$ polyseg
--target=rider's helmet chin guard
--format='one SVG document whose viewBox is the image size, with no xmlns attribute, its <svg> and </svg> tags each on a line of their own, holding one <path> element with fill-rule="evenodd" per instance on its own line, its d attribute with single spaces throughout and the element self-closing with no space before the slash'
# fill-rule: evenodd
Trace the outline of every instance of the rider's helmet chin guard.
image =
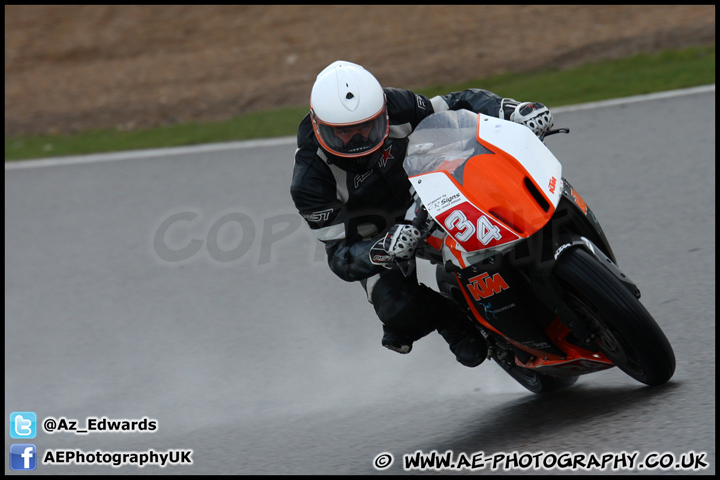
<svg viewBox="0 0 720 480">
<path fill-rule="evenodd" d="M 312 89 L 310 101 L 310 112 L 314 130 L 317 138 L 323 149 L 335 156 L 347 159 L 358 159 L 367 156 L 380 149 L 389 133 L 389 123 L 385 95 L 381 86 L 372 74 L 359 65 L 343 61 L 336 61 L 320 72 Z"/>
</svg>

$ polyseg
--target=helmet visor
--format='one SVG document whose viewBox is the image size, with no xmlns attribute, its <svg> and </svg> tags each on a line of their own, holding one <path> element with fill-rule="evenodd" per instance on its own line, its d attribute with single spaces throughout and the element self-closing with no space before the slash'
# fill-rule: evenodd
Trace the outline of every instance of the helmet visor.
<svg viewBox="0 0 720 480">
<path fill-rule="evenodd" d="M 367 120 L 352 124 L 337 125 L 322 122 L 319 118 L 315 118 L 315 129 L 318 138 L 323 147 L 331 153 L 338 156 L 352 158 L 366 155 L 378 149 L 383 143 L 388 134 L 389 128 L 386 108 L 383 108 L 378 114 Z"/>
</svg>

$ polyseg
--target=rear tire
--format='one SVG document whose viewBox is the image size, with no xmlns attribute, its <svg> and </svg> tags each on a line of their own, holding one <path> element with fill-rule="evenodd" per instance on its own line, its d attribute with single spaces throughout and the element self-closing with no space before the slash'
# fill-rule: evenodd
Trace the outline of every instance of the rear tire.
<svg viewBox="0 0 720 480">
<path fill-rule="evenodd" d="M 534 370 L 514 365 L 508 365 L 497 359 L 493 358 L 509 375 L 525 388 L 531 392 L 538 394 L 550 393 L 567 388 L 575 384 L 579 377 L 577 376 L 553 377 L 539 373 Z"/>
<path fill-rule="evenodd" d="M 676 363 L 674 353 L 666 337 L 651 315 L 633 294 L 624 286 L 620 280 L 599 262 L 596 258 L 583 248 L 572 248 L 563 253 L 553 269 L 556 276 L 566 288 L 566 300 L 575 313 L 596 336 L 595 341 L 601 350 L 617 367 L 636 380 L 647 385 L 658 385 L 667 382 L 674 374 Z"/>
</svg>

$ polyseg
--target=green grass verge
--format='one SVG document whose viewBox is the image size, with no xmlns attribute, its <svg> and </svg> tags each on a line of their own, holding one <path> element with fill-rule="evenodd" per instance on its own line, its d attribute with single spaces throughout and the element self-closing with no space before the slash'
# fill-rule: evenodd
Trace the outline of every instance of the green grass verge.
<svg viewBox="0 0 720 480">
<path fill-rule="evenodd" d="M 472 87 L 484 88 L 500 95 L 517 99 L 539 101 L 553 107 L 689 87 L 715 83 L 715 46 L 709 47 L 696 47 L 589 64 L 566 70 L 547 70 L 523 74 L 508 74 L 482 79 L 473 79 L 456 85 L 441 85 L 415 90 L 431 97 L 437 95 Z M 226 122 L 181 124 L 145 130 L 121 131 L 114 129 L 89 131 L 71 135 L 50 135 L 5 137 L 5 161 L 150 148 L 154 148 L 294 135 L 298 124 L 307 111 L 307 105 L 245 115 Z"/>
</svg>

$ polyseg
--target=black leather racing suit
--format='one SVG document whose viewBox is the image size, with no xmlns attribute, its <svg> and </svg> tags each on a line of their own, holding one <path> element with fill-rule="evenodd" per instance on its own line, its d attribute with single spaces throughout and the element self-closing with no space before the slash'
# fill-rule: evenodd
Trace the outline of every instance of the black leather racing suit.
<svg viewBox="0 0 720 480">
<path fill-rule="evenodd" d="M 411 186 L 403 167 L 408 144 L 408 137 L 420 122 L 431 113 L 447 110 L 467 109 L 477 113 L 498 116 L 502 97 L 482 89 L 470 89 L 431 98 L 403 89 L 385 88 L 390 127 L 389 135 L 381 149 L 381 155 L 371 168 L 357 168 L 344 159 L 333 156 L 321 148 L 315 136 L 309 115 L 302 120 L 299 126 L 291 192 L 296 207 L 318 239 L 324 243 L 330 268 L 337 276 L 347 281 L 360 281 L 385 328 L 416 341 L 436 328 L 438 315 L 448 315 L 448 305 L 444 298 L 428 287 L 418 283 L 416 277 L 405 277 L 397 269 L 389 270 L 370 261 L 370 249 L 394 224 L 403 222 L 409 208 L 413 205 Z"/>
</svg>

